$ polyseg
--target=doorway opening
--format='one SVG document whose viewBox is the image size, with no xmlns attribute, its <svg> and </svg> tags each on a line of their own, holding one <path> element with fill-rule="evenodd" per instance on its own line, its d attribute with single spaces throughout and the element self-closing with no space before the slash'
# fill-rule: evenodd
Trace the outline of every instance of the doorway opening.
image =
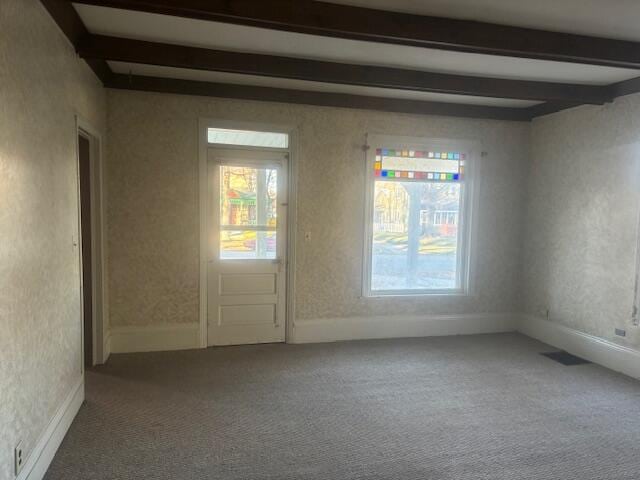
<svg viewBox="0 0 640 480">
<path fill-rule="evenodd" d="M 81 257 L 82 273 L 83 333 L 83 340 L 84 362 L 85 367 L 92 367 L 94 363 L 94 356 L 93 307 L 92 257 L 91 244 L 92 235 L 91 228 L 91 191 L 90 186 L 91 172 L 90 149 L 90 139 L 81 132 L 78 136 L 78 149 L 80 192 Z"/>
<path fill-rule="evenodd" d="M 108 355 L 108 347 L 105 349 L 104 300 L 103 258 L 104 254 L 103 231 L 103 219 L 102 170 L 100 137 L 89 126 L 78 120 L 77 134 L 79 227 L 81 299 L 82 362 L 85 368 L 104 363 Z"/>
</svg>

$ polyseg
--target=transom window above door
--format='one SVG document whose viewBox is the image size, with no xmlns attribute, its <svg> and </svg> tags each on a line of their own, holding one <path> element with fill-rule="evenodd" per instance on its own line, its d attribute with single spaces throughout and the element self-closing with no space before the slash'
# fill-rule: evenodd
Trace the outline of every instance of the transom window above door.
<svg viewBox="0 0 640 480">
<path fill-rule="evenodd" d="M 213 144 L 272 148 L 287 149 L 289 146 L 289 133 L 275 132 L 218 128 L 207 128 L 207 140 L 209 144 Z"/>
</svg>

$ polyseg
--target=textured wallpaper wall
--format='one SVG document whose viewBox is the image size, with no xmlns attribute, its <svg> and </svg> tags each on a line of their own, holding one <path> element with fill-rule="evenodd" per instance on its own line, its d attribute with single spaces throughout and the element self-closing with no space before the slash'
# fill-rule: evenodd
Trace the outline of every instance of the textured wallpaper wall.
<svg viewBox="0 0 640 480">
<path fill-rule="evenodd" d="M 519 260 L 521 256 L 521 223 L 530 125 L 523 123 L 419 116 L 341 109 L 110 90 L 108 94 L 108 193 L 110 322 L 115 326 L 198 322 L 199 219 L 198 214 L 198 117 L 296 125 L 299 131 L 296 299 L 297 319 L 333 318 L 374 314 L 427 313 L 505 312 L 518 310 Z M 395 298 L 360 298 L 364 189 L 364 163 L 362 149 L 365 132 L 476 140 L 489 155 L 483 159 L 477 244 L 477 293 L 471 297 Z M 311 241 L 305 242 L 303 232 L 311 231 Z"/>
<path fill-rule="evenodd" d="M 81 374 L 78 251 L 72 245 L 72 234 L 77 238 L 77 198 L 75 132 L 75 114 L 79 113 L 99 128 L 105 128 L 105 92 L 93 74 L 75 54 L 73 49 L 37 0 L 0 0 L 0 361 L 0 480 L 13 478 L 13 448 L 22 439 L 25 453 L 29 454 L 40 436 Z"/>
<path fill-rule="evenodd" d="M 544 316 L 548 308 L 552 320 L 596 335 L 638 347 L 640 336 L 629 324 L 632 303 L 639 196 L 640 96 L 629 96 L 603 107 L 583 107 L 525 123 L 405 115 L 353 110 L 120 91 L 104 91 L 37 0 L 2 0 L 0 4 L 0 227 L 0 433 L 0 480 L 12 478 L 13 447 L 21 440 L 28 455 L 81 372 L 78 250 L 71 245 L 77 235 L 77 198 L 74 113 L 82 115 L 108 136 L 107 189 L 108 193 L 110 321 L 111 327 L 198 322 L 198 117 L 296 125 L 299 133 L 296 298 L 297 317 L 307 319 L 394 314 L 442 314 L 520 311 Z M 488 153 L 482 164 L 476 245 L 476 293 L 470 297 L 360 298 L 364 188 L 363 141 L 365 132 L 474 140 Z M 612 335 L 614 326 L 628 328 L 625 341 Z M 304 231 L 312 232 L 311 241 L 304 241 Z"/>
<path fill-rule="evenodd" d="M 529 175 L 528 212 L 526 220 L 524 274 L 524 304 L 527 312 L 544 317 L 549 308 L 550 319 L 579 330 L 622 343 L 640 346 L 639 328 L 630 326 L 634 285 L 640 178 L 640 95 L 621 97 L 613 103 L 602 107 L 582 107 L 535 120 L 532 125 L 532 151 Z M 614 327 L 626 328 L 628 337 L 623 339 L 614 335 Z"/>
</svg>

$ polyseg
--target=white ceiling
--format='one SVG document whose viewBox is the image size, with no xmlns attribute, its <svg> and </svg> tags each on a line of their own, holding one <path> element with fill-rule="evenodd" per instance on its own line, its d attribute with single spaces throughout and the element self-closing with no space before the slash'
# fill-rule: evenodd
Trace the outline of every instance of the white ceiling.
<svg viewBox="0 0 640 480">
<path fill-rule="evenodd" d="M 630 78 L 639 75 L 635 70 L 485 55 L 473 54 L 334 38 L 294 33 L 147 13 L 84 5 L 75 5 L 83 21 L 91 33 L 211 48 L 335 61 L 340 62 L 390 66 L 451 73 L 509 78 L 592 84 L 605 84 Z"/>
<path fill-rule="evenodd" d="M 508 107 L 526 107 L 539 103 L 528 101 L 432 93 L 380 88 L 333 84 L 300 80 L 294 80 L 219 72 L 186 69 L 110 61 L 109 64 L 114 72 L 118 73 L 190 80 L 194 80 L 243 85 L 263 86 L 298 90 L 328 92 L 380 97 L 456 103 L 479 105 L 486 105 Z"/>
<path fill-rule="evenodd" d="M 176 44 L 234 51 L 257 53 L 349 63 L 375 65 L 457 74 L 596 85 L 603 85 L 639 76 L 636 70 L 456 52 L 334 38 L 236 25 L 103 7 L 73 4 L 91 33 Z M 537 103 L 525 101 L 450 95 L 323 83 L 150 66 L 110 62 L 117 72 L 243 84 L 401 98 L 501 106 L 525 107 Z M 551 13 L 552 0 L 521 1 L 497 0 L 437 0 L 433 1 L 405 0 L 334 0 L 335 3 L 355 4 L 427 14 L 485 20 L 489 13 L 500 11 L 491 21 L 503 20 L 514 24 L 513 18 L 536 11 L 531 5 L 541 6 L 541 11 L 560 24 L 566 10 L 564 3 L 575 5 L 579 3 L 599 4 L 610 3 L 594 0 L 555 0 L 555 4 L 563 4 L 557 10 L 557 19 Z M 640 19 L 640 0 L 634 2 L 619 0 L 610 4 L 635 4 Z M 533 22 L 535 15 L 525 21 Z"/>
<path fill-rule="evenodd" d="M 640 41 L 640 1 L 636 0 L 327 0 L 332 3 L 353 5 L 377 9 L 443 17 L 464 19 L 562 32 Z"/>
</svg>

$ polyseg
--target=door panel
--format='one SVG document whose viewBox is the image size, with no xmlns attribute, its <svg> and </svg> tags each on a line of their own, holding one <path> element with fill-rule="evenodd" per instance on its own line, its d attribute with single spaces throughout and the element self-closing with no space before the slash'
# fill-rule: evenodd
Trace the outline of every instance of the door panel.
<svg viewBox="0 0 640 480">
<path fill-rule="evenodd" d="M 210 254 L 208 265 L 208 345 L 219 345 L 276 342 L 284 341 L 285 329 L 286 233 L 287 155 L 280 151 L 209 148 L 208 155 L 209 208 L 207 215 L 209 224 Z"/>
<path fill-rule="evenodd" d="M 220 325 L 261 325 L 265 324 L 276 325 L 276 313 L 274 304 L 273 303 L 258 305 L 232 305 L 220 307 Z"/>
<path fill-rule="evenodd" d="M 263 274 L 229 274 L 220 277 L 220 295 L 239 295 L 272 294 L 276 294 L 276 284 L 277 274 L 269 273 Z"/>
</svg>

